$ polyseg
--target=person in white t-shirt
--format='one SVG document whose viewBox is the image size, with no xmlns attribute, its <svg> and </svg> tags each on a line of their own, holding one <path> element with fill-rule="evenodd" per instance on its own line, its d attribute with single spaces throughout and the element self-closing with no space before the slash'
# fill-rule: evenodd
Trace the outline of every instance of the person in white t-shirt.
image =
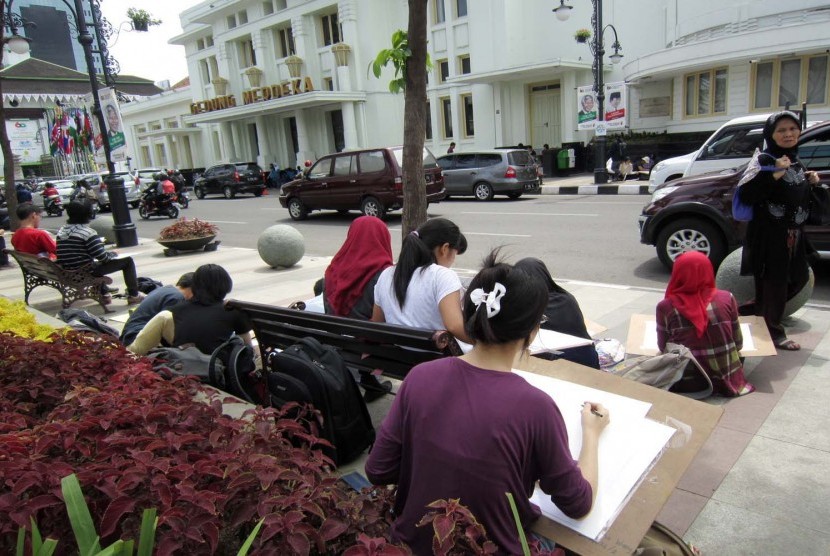
<svg viewBox="0 0 830 556">
<path fill-rule="evenodd" d="M 446 330 L 462 341 L 469 342 L 464 326 L 461 305 L 462 286 L 459 277 L 450 269 L 457 254 L 464 254 L 468 242 L 456 224 L 447 219 L 436 218 L 430 220 L 404 238 L 398 264 L 383 270 L 375 286 L 374 297 L 373 321 L 434 330 Z"/>
</svg>

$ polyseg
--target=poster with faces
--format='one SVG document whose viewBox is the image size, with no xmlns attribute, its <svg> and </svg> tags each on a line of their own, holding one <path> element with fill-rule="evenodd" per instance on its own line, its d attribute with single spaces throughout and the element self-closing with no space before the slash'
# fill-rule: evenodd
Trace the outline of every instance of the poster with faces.
<svg viewBox="0 0 830 556">
<path fill-rule="evenodd" d="M 627 96 L 626 86 L 624 82 L 619 82 L 615 83 L 610 83 L 605 85 L 605 99 L 604 103 L 605 115 L 605 119 L 608 129 L 625 129 L 627 121 L 626 114 Z"/>
<path fill-rule="evenodd" d="M 597 118 L 597 106 L 596 95 L 591 85 L 581 86 L 577 88 L 577 128 L 580 130 L 589 130 L 594 129 Z"/>
</svg>

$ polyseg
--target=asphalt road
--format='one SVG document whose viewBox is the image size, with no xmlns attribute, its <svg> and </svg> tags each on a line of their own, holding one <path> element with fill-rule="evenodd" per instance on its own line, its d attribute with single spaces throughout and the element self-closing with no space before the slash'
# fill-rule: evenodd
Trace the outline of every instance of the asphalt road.
<svg viewBox="0 0 830 556">
<path fill-rule="evenodd" d="M 500 198 L 488 203 L 454 199 L 430 207 L 429 216 L 449 218 L 458 224 L 467 237 L 469 244 L 468 251 L 456 259 L 456 268 L 475 270 L 491 248 L 500 247 L 509 260 L 514 261 L 526 256 L 533 256 L 544 260 L 556 278 L 650 288 L 665 289 L 670 274 L 658 260 L 653 247 L 640 244 L 636 219 L 648 198 L 644 196 L 601 196 L 551 195 L 526 197 L 514 201 Z M 260 232 L 271 225 L 288 224 L 299 230 L 306 240 L 306 255 L 333 255 L 343 242 L 350 222 L 361 214 L 356 210 L 344 216 L 333 211 L 312 213 L 306 221 L 292 222 L 286 210 L 280 207 L 275 194 L 258 198 L 243 196 L 231 200 L 215 197 L 191 201 L 190 208 L 182 211 L 182 216 L 201 218 L 216 223 L 220 228 L 219 238 L 223 244 L 254 248 Z M 816 269 L 817 282 L 811 302 L 830 306 L 830 261 L 824 261 Z M 131 213 L 140 237 L 155 238 L 161 228 L 173 222 L 165 217 L 142 221 L 133 209 Z M 401 238 L 401 217 L 398 211 L 388 215 L 387 222 L 392 234 L 393 250 L 398 251 Z M 57 225 L 57 218 L 46 218 L 43 226 L 51 228 Z"/>
</svg>

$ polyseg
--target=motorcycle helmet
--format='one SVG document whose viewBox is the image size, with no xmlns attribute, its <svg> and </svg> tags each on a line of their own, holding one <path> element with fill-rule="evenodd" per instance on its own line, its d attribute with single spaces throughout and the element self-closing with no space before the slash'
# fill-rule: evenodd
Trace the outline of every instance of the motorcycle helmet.
<svg viewBox="0 0 830 556">
<path fill-rule="evenodd" d="M 164 181 L 168 179 L 168 175 L 164 172 L 159 172 L 153 177 L 158 181 Z"/>
</svg>

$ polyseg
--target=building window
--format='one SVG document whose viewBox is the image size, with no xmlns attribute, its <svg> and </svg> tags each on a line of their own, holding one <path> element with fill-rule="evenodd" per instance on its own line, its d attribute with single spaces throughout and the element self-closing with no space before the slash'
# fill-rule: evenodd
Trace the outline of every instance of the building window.
<svg viewBox="0 0 830 556">
<path fill-rule="evenodd" d="M 445 97 L 440 99 L 441 109 L 443 138 L 453 138 L 452 117 L 451 98 Z"/>
<path fill-rule="evenodd" d="M 237 13 L 237 21 L 238 25 L 243 25 L 248 23 L 248 18 L 246 9 Z"/>
<path fill-rule="evenodd" d="M 268 15 L 270 15 L 274 13 L 274 5 L 272 0 L 268 0 L 262 3 L 263 10 L 263 14 L 267 16 Z"/>
<path fill-rule="evenodd" d="M 252 40 L 250 37 L 237 42 L 238 59 L 240 67 L 243 68 L 251 67 L 256 65 L 256 56 Z"/>
<path fill-rule="evenodd" d="M 279 11 L 284 10 L 287 8 L 287 4 L 286 0 L 276 0 L 276 10 Z"/>
<path fill-rule="evenodd" d="M 774 107 L 784 107 L 788 104 L 797 105 L 806 100 L 807 104 L 820 105 L 827 104 L 828 78 L 828 55 L 818 55 L 769 61 L 753 64 L 752 79 L 753 109 L 770 109 Z"/>
<path fill-rule="evenodd" d="M 322 42 L 323 46 L 328 46 L 337 43 L 341 41 L 342 31 L 338 20 L 337 11 L 320 17 L 320 24 L 322 31 Z"/>
<path fill-rule="evenodd" d="M 213 35 L 209 35 L 204 38 L 206 48 L 213 47 L 214 45 Z"/>
<path fill-rule="evenodd" d="M 197 50 L 202 50 L 205 48 L 204 39 L 197 39 L 196 44 Z"/>
<path fill-rule="evenodd" d="M 425 140 L 431 140 L 433 135 L 432 133 L 431 116 L 431 106 L 430 102 L 426 102 L 425 119 Z"/>
<path fill-rule="evenodd" d="M 468 16 L 467 4 L 467 0 L 456 0 L 455 4 L 456 10 L 456 17 L 460 18 Z"/>
<path fill-rule="evenodd" d="M 438 79 L 438 84 L 444 83 L 449 77 L 449 65 L 448 60 L 444 59 L 437 61 Z"/>
<path fill-rule="evenodd" d="M 463 55 L 458 58 L 458 67 L 459 73 L 463 75 L 471 73 L 470 56 L 468 55 Z"/>
<path fill-rule="evenodd" d="M 690 117 L 697 116 L 704 116 L 725 113 L 727 101 L 727 81 L 728 73 L 726 68 L 722 68 L 685 75 L 685 115 Z"/>
<path fill-rule="evenodd" d="M 278 57 L 284 58 L 296 54 L 295 46 L 292 27 L 290 25 L 276 30 L 277 51 Z"/>
<path fill-rule="evenodd" d="M 475 133 L 474 128 L 473 103 L 471 94 L 466 94 L 461 96 L 461 102 L 463 111 L 464 131 L 464 137 L 474 137 Z"/>
<path fill-rule="evenodd" d="M 215 56 L 210 56 L 199 61 L 200 73 L 201 80 L 205 85 L 210 84 L 212 80 L 218 76 L 218 64 Z"/>
<path fill-rule="evenodd" d="M 228 29 L 232 29 L 236 27 L 237 26 L 236 15 L 234 14 L 230 14 L 232 15 L 228 15 L 226 19 L 227 23 Z"/>
<path fill-rule="evenodd" d="M 436 24 L 440 24 L 445 22 L 445 0 L 434 0 L 433 4 L 434 12 L 434 20 Z"/>
<path fill-rule="evenodd" d="M 327 78 L 323 78 L 323 90 L 332 91 L 334 91 L 334 86 L 333 79 L 329 77 L 325 77 Z"/>
</svg>

